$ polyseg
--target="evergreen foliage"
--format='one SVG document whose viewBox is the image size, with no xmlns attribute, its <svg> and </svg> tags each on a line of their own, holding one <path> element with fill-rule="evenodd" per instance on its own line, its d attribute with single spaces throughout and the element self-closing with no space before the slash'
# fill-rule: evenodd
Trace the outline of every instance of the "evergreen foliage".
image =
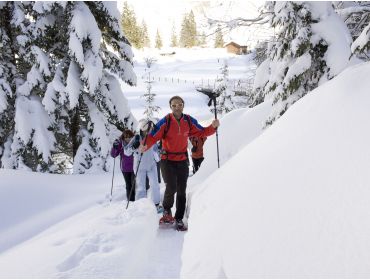
<svg viewBox="0 0 370 280">
<path fill-rule="evenodd" d="M 262 42 L 258 42 L 255 48 L 255 52 L 254 61 L 255 61 L 257 66 L 261 65 L 261 63 L 267 59 L 268 53 L 267 55 L 268 47 L 268 42 L 266 41 L 260 41 Z"/>
<path fill-rule="evenodd" d="M 266 97 L 273 98 L 273 104 L 274 108 L 273 112 L 265 124 L 270 125 L 283 114 L 292 104 L 322 83 L 334 77 L 342 69 L 347 65 L 350 54 L 349 46 L 346 44 L 349 35 L 348 30 L 333 30 L 334 33 L 338 32 L 340 40 L 333 41 L 329 39 L 330 34 L 320 33 L 319 30 L 320 21 L 329 18 L 340 26 L 340 19 L 335 13 L 330 3 L 318 2 L 269 2 L 265 5 L 267 10 L 272 16 L 270 23 L 278 32 L 275 41 L 271 43 L 268 53 L 268 58 L 258 67 L 255 83 L 256 94 L 254 100 L 255 105 L 261 103 Z M 327 60 L 330 55 L 329 47 L 332 42 L 341 42 L 336 45 L 337 51 L 341 49 L 342 53 L 347 57 L 336 57 L 336 67 L 332 67 L 328 64 L 333 62 L 333 60 Z"/>
<path fill-rule="evenodd" d="M 126 37 L 132 46 L 139 49 L 143 48 L 145 44 L 144 39 L 142 36 L 146 30 L 142 30 L 146 27 L 142 26 L 140 27 L 137 22 L 135 11 L 130 7 L 126 1 L 124 3 L 123 10 L 121 16 L 121 23 L 122 29 Z"/>
<path fill-rule="evenodd" d="M 178 41 L 175 28 L 175 25 L 173 24 L 171 35 L 171 42 L 170 46 L 173 47 L 177 47 L 178 45 Z"/>
<path fill-rule="evenodd" d="M 215 40 L 214 47 L 217 48 L 223 48 L 225 43 L 223 39 L 223 35 L 220 27 L 218 27 L 215 34 Z"/>
<path fill-rule="evenodd" d="M 141 43 L 142 47 L 146 47 L 149 48 L 150 46 L 150 40 L 148 32 L 147 26 L 144 20 L 143 20 L 140 28 L 141 32 L 140 39 L 141 37 Z"/>
<path fill-rule="evenodd" d="M 157 30 L 155 40 L 155 48 L 160 49 L 161 49 L 163 45 L 161 37 L 158 28 Z"/>
<path fill-rule="evenodd" d="M 199 35 L 198 36 L 198 41 L 197 45 L 200 46 L 204 47 L 208 44 L 207 43 L 206 39 L 207 37 L 204 31 Z"/>
<path fill-rule="evenodd" d="M 197 29 L 194 14 L 191 10 L 189 14 L 185 14 L 183 19 L 182 24 L 180 35 L 180 39 L 179 41 L 180 47 L 190 48 L 197 45 Z"/>
<path fill-rule="evenodd" d="M 93 2 L 7 2 L 0 4 L 0 14 L 2 19 L 0 23 L 1 41 L 7 43 L 7 52 L 2 52 L 0 67 L 0 105 L 7 105 L 4 111 L 0 111 L 0 123 L 5 123 L 11 118 L 8 126 L 1 126 L 0 135 L 4 141 L 0 149 L 1 167 L 63 173 L 72 167 L 75 173 L 92 172 L 98 170 L 106 170 L 106 161 L 109 151 L 112 134 L 117 128 L 132 127 L 133 120 L 117 79 L 114 74 L 130 85 L 136 84 L 136 78 L 132 70 L 132 54 L 128 40 L 123 35 L 119 23 L 119 15 L 114 3 L 97 1 Z M 115 54 L 109 50 L 108 46 L 115 50 Z M 2 82 L 3 78 L 7 83 Z"/>
<path fill-rule="evenodd" d="M 155 96 L 157 95 L 152 92 L 152 84 L 155 82 L 151 80 L 151 75 L 150 77 L 151 72 L 151 68 L 153 64 L 156 60 L 155 59 L 151 57 L 146 57 L 145 60 L 147 68 L 146 67 L 147 79 L 145 82 L 147 85 L 147 91 L 143 96 L 144 99 L 146 104 L 144 112 L 145 118 L 148 120 L 153 120 L 154 118 L 154 114 L 158 112 L 161 108 L 158 106 L 154 105 Z"/>
<path fill-rule="evenodd" d="M 335 3 L 336 10 L 345 22 L 351 34 L 353 41 L 354 41 L 351 47 L 351 51 L 359 58 L 366 61 L 370 60 L 370 3 L 367 1 L 350 1 L 346 2 L 340 1 L 342 2 Z"/>
<path fill-rule="evenodd" d="M 221 72 L 221 76 L 216 79 L 215 92 L 217 97 L 218 96 L 216 108 L 217 108 L 217 112 L 221 114 L 222 115 L 227 113 L 230 112 L 236 108 L 236 107 L 233 101 L 233 97 L 236 96 L 234 92 L 230 90 L 229 81 L 229 76 L 228 63 L 225 59 L 223 66 L 220 68 Z"/>
</svg>

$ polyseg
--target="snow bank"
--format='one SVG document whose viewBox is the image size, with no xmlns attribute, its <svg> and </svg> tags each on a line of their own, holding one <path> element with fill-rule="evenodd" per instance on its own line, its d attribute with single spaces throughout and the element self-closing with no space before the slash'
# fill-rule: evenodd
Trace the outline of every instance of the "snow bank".
<svg viewBox="0 0 370 280">
<path fill-rule="evenodd" d="M 1 215 L 0 228 L 0 253 L 5 250 L 39 233 L 57 222 L 89 207 L 104 199 L 104 195 L 110 192 L 111 174 L 82 176 L 80 175 L 54 175 L 4 169 L 0 169 L 0 211 Z"/>
<path fill-rule="evenodd" d="M 224 165 L 225 163 L 242 149 L 260 135 L 264 131 L 262 130 L 265 121 L 271 111 L 272 101 L 269 100 L 253 108 L 247 108 L 235 110 L 225 115 L 220 121 L 221 124 L 218 130 L 220 166 Z M 189 184 L 188 191 L 191 191 L 193 186 L 201 183 L 212 173 L 218 168 L 217 160 L 216 133 L 208 138 L 204 145 L 204 161 L 201 168 L 199 170 L 194 176 L 189 179 Z"/>
<path fill-rule="evenodd" d="M 189 231 L 184 240 L 182 277 L 190 278 L 370 278 L 370 202 L 370 172 L 370 133 L 367 126 L 370 116 L 369 73 L 370 63 L 352 67 L 298 101 L 271 127 L 241 151 L 199 186 L 192 199 L 192 207 L 189 220 Z"/>
<path fill-rule="evenodd" d="M 124 203 L 115 203 L 103 205 L 97 205 L 70 218 L 65 220 L 32 239 L 2 254 L 0 258 L 0 278 L 148 278 L 147 270 L 143 269 L 147 265 L 149 254 L 154 244 L 158 226 L 157 212 L 152 202 L 147 199 L 142 199 L 131 204 L 128 209 L 124 211 Z"/>
</svg>

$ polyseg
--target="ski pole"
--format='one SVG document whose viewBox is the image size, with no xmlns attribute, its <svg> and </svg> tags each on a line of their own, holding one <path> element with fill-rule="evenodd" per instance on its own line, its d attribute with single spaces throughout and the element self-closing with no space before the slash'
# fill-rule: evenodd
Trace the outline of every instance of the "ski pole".
<svg viewBox="0 0 370 280">
<path fill-rule="evenodd" d="M 220 168 L 219 155 L 219 149 L 218 134 L 218 128 L 216 128 L 216 136 L 217 150 L 217 154 L 218 168 Z M 217 115 L 216 102 L 216 96 L 214 92 L 213 99 L 214 105 L 214 109 L 215 119 L 217 119 Z"/>
<path fill-rule="evenodd" d="M 130 192 L 127 203 L 126 208 L 127 209 L 129 205 L 130 200 L 133 189 L 136 188 L 136 178 L 141 161 L 143 154 L 142 152 L 140 155 L 139 161 L 137 166 L 136 171 L 134 174 L 134 181 L 133 185 L 130 190 Z M 146 136 L 144 140 L 143 146 L 144 145 L 145 147 L 147 140 L 148 134 L 151 128 L 152 123 L 150 122 L 148 126 L 148 128 Z"/>
<path fill-rule="evenodd" d="M 112 197 L 113 187 L 114 176 L 115 168 L 115 157 L 114 159 L 113 171 L 112 178 L 111 190 L 110 197 L 110 203 L 112 201 Z"/>
</svg>

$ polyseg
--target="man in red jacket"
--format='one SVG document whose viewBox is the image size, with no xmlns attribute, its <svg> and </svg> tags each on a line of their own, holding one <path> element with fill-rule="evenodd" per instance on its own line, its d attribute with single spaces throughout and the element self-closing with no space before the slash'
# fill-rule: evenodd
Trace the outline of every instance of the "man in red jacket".
<svg viewBox="0 0 370 280">
<path fill-rule="evenodd" d="M 183 115 L 184 101 L 180 96 L 173 96 L 169 102 L 172 113 L 163 118 L 157 123 L 152 131 L 148 136 L 146 140 L 146 145 L 141 144 L 138 151 L 144 152 L 158 141 L 162 140 L 161 170 L 166 186 L 163 203 L 164 211 L 163 216 L 159 223 L 173 223 L 176 219 L 176 226 L 178 230 L 188 230 L 182 220 L 184 215 L 186 204 L 186 193 L 187 181 L 189 173 L 187 148 L 188 142 L 188 138 L 193 136 L 202 137 L 206 137 L 214 134 L 220 123 L 217 119 L 213 120 L 211 125 L 205 128 L 200 125 L 197 120 L 188 115 Z M 171 209 L 174 204 L 174 196 L 177 192 L 176 205 L 176 212 L 173 219 Z"/>
</svg>

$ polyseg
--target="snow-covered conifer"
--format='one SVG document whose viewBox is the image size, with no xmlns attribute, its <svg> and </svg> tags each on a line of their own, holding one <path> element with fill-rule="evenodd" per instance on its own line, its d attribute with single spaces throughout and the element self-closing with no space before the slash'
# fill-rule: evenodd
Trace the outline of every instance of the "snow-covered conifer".
<svg viewBox="0 0 370 280">
<path fill-rule="evenodd" d="M 16 60 L 15 56 L 16 52 L 15 47 L 12 41 L 15 40 L 16 30 L 12 28 L 11 20 L 12 22 L 15 3 L 9 2 L 0 2 L 0 50 L 1 48 L 0 57 L 0 167 L 4 165 L 2 162 L 3 154 L 8 153 L 9 155 L 9 145 L 6 146 L 6 143 L 11 140 L 13 134 L 14 120 L 14 116 L 15 112 L 14 108 L 15 98 L 15 81 L 12 77 L 16 76 Z M 8 152 L 6 152 L 6 147 L 8 147 Z M 8 159 L 10 156 L 7 156 Z"/>
<path fill-rule="evenodd" d="M 360 59 L 366 60 L 366 61 L 370 59 L 370 8 L 370 3 L 367 1 L 341 1 L 335 3 L 335 7 L 336 11 L 341 17 L 345 22 L 351 34 L 353 41 L 351 48 L 352 53 L 356 54 Z"/>
<path fill-rule="evenodd" d="M 216 48 L 223 48 L 224 46 L 224 42 L 223 35 L 219 26 L 216 31 L 215 37 L 215 41 L 214 46 Z"/>
<path fill-rule="evenodd" d="M 147 25 L 143 19 L 141 26 L 141 35 L 140 33 L 141 45 L 143 47 L 150 47 L 150 40 L 148 32 Z"/>
<path fill-rule="evenodd" d="M 158 28 L 157 30 L 155 40 L 155 48 L 161 49 L 163 45 L 162 39 L 160 35 Z"/>
<path fill-rule="evenodd" d="M 173 23 L 171 35 L 171 42 L 170 46 L 173 47 L 177 47 L 178 45 L 178 41 L 176 33 L 176 31 L 174 23 Z"/>
<path fill-rule="evenodd" d="M 16 19 L 13 18 L 14 30 L 18 30 L 16 46 L 19 55 L 16 72 L 20 74 L 16 81 L 15 120 L 13 138 L 5 145 L 12 150 L 6 152 L 8 158 L 12 156 L 12 160 L 7 160 L 8 167 L 18 168 L 22 166 L 37 170 L 64 172 L 62 166 L 73 165 L 75 171 L 84 172 L 85 168 L 104 169 L 114 131 L 133 126 L 135 121 L 130 112 L 127 101 L 122 92 L 118 78 L 131 85 L 136 84 L 136 77 L 132 70 L 132 52 L 129 42 L 124 36 L 119 25 L 119 13 L 114 2 L 14 2 Z M 78 159 L 82 159 L 80 149 L 84 151 L 86 159 L 90 160 L 89 164 L 81 165 Z M 88 150 L 81 144 L 90 145 Z M 35 121 L 37 115 L 42 121 Z M 28 20 L 27 24 L 22 23 Z M 91 155 L 87 154 L 91 150 Z"/>
<path fill-rule="evenodd" d="M 156 60 L 155 59 L 151 57 L 146 57 L 145 60 L 147 68 L 146 67 L 147 79 L 145 82 L 147 85 L 147 92 L 142 96 L 145 100 L 146 106 L 145 104 L 144 116 L 145 114 L 147 120 L 153 120 L 154 118 L 154 114 L 158 112 L 161 108 L 158 106 L 154 105 L 155 96 L 157 95 L 152 92 L 152 85 L 154 82 L 151 78 L 150 73 L 151 75 L 151 68 L 153 64 Z"/>
<path fill-rule="evenodd" d="M 254 87 L 256 92 L 255 105 L 261 102 L 266 98 L 273 98 L 273 112 L 265 124 L 270 125 L 278 118 L 295 102 L 307 93 L 338 74 L 347 66 L 351 53 L 350 49 L 351 39 L 348 29 L 342 20 L 335 12 L 330 2 L 268 2 L 266 8 L 272 15 L 270 23 L 278 31 L 275 42 L 270 43 L 269 56 L 257 69 Z"/>
<path fill-rule="evenodd" d="M 225 59 L 223 66 L 219 69 L 221 70 L 221 75 L 216 81 L 215 88 L 215 92 L 218 97 L 217 102 L 217 109 L 218 113 L 223 114 L 227 113 L 235 109 L 235 105 L 233 99 L 235 95 L 235 93 L 230 89 L 229 82 L 229 76 L 228 63 Z"/>
<path fill-rule="evenodd" d="M 118 19 L 119 15 L 114 2 L 74 2 L 67 5 L 71 5 L 70 10 L 68 47 L 71 61 L 69 67 L 66 86 L 69 99 L 69 106 L 76 116 L 72 116 L 71 129 L 74 132 L 71 139 L 76 138 L 78 143 L 89 137 L 88 143 L 91 147 L 87 151 L 92 150 L 93 154 L 87 156 L 91 161 L 88 165 L 83 165 L 78 161 L 79 157 L 74 159 L 74 170 L 81 172 L 85 166 L 89 168 L 105 168 L 105 162 L 109 153 L 110 143 L 110 137 L 116 126 L 121 128 L 132 127 L 134 121 L 120 87 L 119 82 L 113 74 L 117 75 L 124 81 L 131 85 L 136 83 L 136 77 L 132 70 L 132 59 L 133 55 L 128 41 L 124 36 L 120 28 Z M 79 146 L 78 150 L 74 151 L 73 156 L 78 155 L 80 149 L 86 150 L 83 146 Z M 80 23 L 89 21 L 89 25 Z M 115 52 L 108 49 L 109 45 Z"/>
<path fill-rule="evenodd" d="M 43 50 L 35 44 L 41 37 L 45 27 L 51 19 L 44 19 L 43 23 L 34 17 L 33 2 L 14 2 L 7 5 L 12 11 L 9 24 L 8 33 L 13 39 L 8 43 L 13 50 L 11 55 L 13 61 L 16 61 L 16 67 L 13 80 L 16 86 L 12 105 L 14 112 L 14 119 L 11 124 L 11 130 L 8 131 L 7 147 L 9 150 L 5 152 L 4 167 L 11 168 L 24 168 L 36 171 L 47 171 L 52 168 L 51 159 L 51 151 L 53 150 L 55 139 L 50 129 L 52 124 L 48 115 L 41 104 L 41 96 L 46 87 L 47 80 L 51 74 L 49 66 L 49 59 Z"/>
<path fill-rule="evenodd" d="M 185 14 L 182 23 L 179 42 L 180 46 L 183 47 L 189 48 L 195 46 L 197 41 L 196 37 L 197 35 L 197 29 L 194 14 L 192 10 L 191 10 L 189 14 Z"/>
</svg>

